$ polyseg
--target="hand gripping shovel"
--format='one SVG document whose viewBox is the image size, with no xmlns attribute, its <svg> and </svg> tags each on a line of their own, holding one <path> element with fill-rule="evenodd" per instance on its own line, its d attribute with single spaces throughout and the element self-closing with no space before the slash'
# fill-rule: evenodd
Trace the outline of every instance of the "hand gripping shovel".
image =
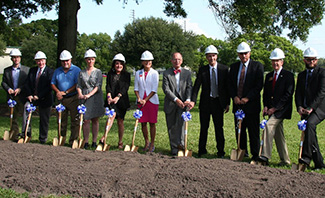
<svg viewBox="0 0 325 198">
<path fill-rule="evenodd" d="M 264 139 L 265 131 L 266 124 L 268 120 L 267 120 L 264 118 L 260 124 L 260 128 L 263 130 L 262 133 L 260 144 L 259 155 L 260 157 L 261 155 L 264 143 Z M 266 165 L 266 163 L 265 162 L 261 162 L 259 161 L 257 162 L 253 160 L 249 163 L 251 164 Z"/>
<path fill-rule="evenodd" d="M 36 110 L 36 108 L 33 104 L 29 104 L 26 108 L 26 109 L 29 113 L 27 120 L 25 131 L 25 136 L 24 138 L 20 138 L 18 141 L 18 143 L 28 143 L 30 141 L 31 137 L 28 136 L 27 133 L 29 127 L 32 114 L 32 112 Z"/>
<path fill-rule="evenodd" d="M 7 102 L 10 108 L 10 127 L 9 131 L 5 130 L 3 138 L 5 140 L 10 140 L 13 134 L 12 133 L 12 126 L 13 118 L 13 114 L 14 106 L 18 103 L 15 100 L 9 99 L 8 102 Z"/>
<path fill-rule="evenodd" d="M 65 105 L 64 107 L 60 102 L 60 104 L 56 106 L 56 110 L 58 111 L 58 137 L 55 137 L 53 140 L 53 146 L 63 146 L 65 142 L 66 137 L 61 136 L 61 123 L 62 113 L 65 109 Z"/>
<path fill-rule="evenodd" d="M 106 143 L 107 139 L 108 132 L 109 132 L 111 128 L 115 118 L 116 114 L 114 109 L 109 110 L 109 109 L 110 108 L 106 107 L 105 115 L 109 116 L 108 117 L 106 124 L 106 127 L 104 136 L 101 138 L 105 140 L 104 141 L 100 141 L 96 149 L 96 151 L 105 151 L 109 150 L 110 147 L 111 146 Z"/>
<path fill-rule="evenodd" d="M 245 116 L 245 114 L 240 108 L 235 114 L 236 118 L 238 121 L 238 138 L 237 149 L 232 149 L 231 154 L 230 156 L 231 160 L 239 161 L 243 161 L 242 160 L 245 154 L 245 150 L 240 149 L 240 139 L 241 127 L 242 121 Z"/>
<path fill-rule="evenodd" d="M 185 122 L 184 139 L 184 150 L 179 150 L 178 153 L 178 157 L 192 157 L 192 150 L 187 150 L 187 139 L 188 125 L 188 121 L 190 121 L 192 117 L 192 116 L 188 110 L 187 112 L 183 112 L 182 117 Z"/>
<path fill-rule="evenodd" d="M 134 130 L 132 141 L 132 143 L 131 147 L 128 145 L 126 145 L 124 151 L 126 151 L 137 152 L 138 148 L 138 147 L 134 145 L 135 138 L 136 134 L 137 127 L 139 119 L 142 117 L 142 111 L 139 109 L 137 109 L 134 113 L 133 115 L 136 119 Z"/>
<path fill-rule="evenodd" d="M 303 131 L 301 133 L 301 135 L 299 148 L 298 163 L 299 161 L 299 160 L 302 156 L 302 152 L 304 139 L 305 135 L 306 125 L 307 121 L 306 120 L 302 120 L 298 122 L 298 126 L 299 130 Z M 299 163 L 297 164 L 293 163 L 292 166 L 291 170 L 295 170 L 304 171 L 306 169 L 306 165 L 304 164 Z"/>
<path fill-rule="evenodd" d="M 84 142 L 82 138 L 81 137 L 82 128 L 83 122 L 83 115 L 84 115 L 86 111 L 86 107 L 82 104 L 78 106 L 78 111 L 80 115 L 80 116 L 79 133 L 78 138 L 76 141 L 75 139 L 72 145 L 72 149 L 74 149 L 83 148 L 84 146 Z"/>
</svg>

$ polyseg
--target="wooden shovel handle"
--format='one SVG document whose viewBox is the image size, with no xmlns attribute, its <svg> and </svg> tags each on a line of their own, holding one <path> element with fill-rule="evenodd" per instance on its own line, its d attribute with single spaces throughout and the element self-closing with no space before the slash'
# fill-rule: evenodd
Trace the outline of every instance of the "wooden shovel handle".
<svg viewBox="0 0 325 198">
<path fill-rule="evenodd" d="M 136 119 L 134 130 L 132 141 L 132 146 L 131 149 L 134 145 L 134 144 L 136 133 L 137 128 L 139 119 Z"/>
<path fill-rule="evenodd" d="M 25 130 L 25 139 L 27 137 L 27 133 L 31 118 L 32 112 L 33 111 L 30 111 L 28 117 Z"/>
<path fill-rule="evenodd" d="M 13 115 L 13 113 L 14 107 L 10 107 L 10 131 L 12 129 Z"/>
<path fill-rule="evenodd" d="M 58 115 L 58 138 L 62 137 L 61 136 L 61 124 L 62 116 L 62 112 L 59 112 Z"/>
<path fill-rule="evenodd" d="M 304 141 L 305 133 L 306 132 L 302 131 L 301 136 L 299 150 L 299 160 L 302 156 L 303 143 Z"/>
<path fill-rule="evenodd" d="M 187 148 L 187 137 L 188 127 L 188 123 L 186 120 L 185 122 L 184 137 L 184 149 L 186 152 Z"/>
<path fill-rule="evenodd" d="M 81 135 L 83 122 L 83 114 L 80 114 L 80 118 L 79 131 L 79 135 L 78 139 L 80 140 L 81 139 Z"/>
<path fill-rule="evenodd" d="M 108 133 L 110 130 L 114 121 L 115 117 L 115 115 L 112 117 L 107 119 L 105 131 L 104 138 L 104 146 L 106 143 L 106 141 Z"/>
<path fill-rule="evenodd" d="M 240 149 L 240 141 L 241 131 L 242 119 L 239 119 L 238 122 L 238 138 L 237 149 Z"/>
</svg>

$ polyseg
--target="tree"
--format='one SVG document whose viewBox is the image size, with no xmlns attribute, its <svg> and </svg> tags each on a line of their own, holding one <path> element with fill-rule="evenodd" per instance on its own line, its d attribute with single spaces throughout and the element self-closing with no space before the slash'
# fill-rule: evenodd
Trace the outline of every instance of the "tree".
<svg viewBox="0 0 325 198">
<path fill-rule="evenodd" d="M 37 51 L 42 51 L 46 54 L 47 58 L 47 62 L 46 65 L 52 68 L 56 68 L 56 64 L 57 60 L 56 57 L 57 43 L 55 40 L 51 40 L 49 39 L 45 36 L 41 35 L 37 35 L 29 39 L 24 40 L 22 46 L 21 50 L 22 54 L 22 63 L 27 66 L 32 67 L 36 66 L 35 62 L 34 57 Z"/>
<path fill-rule="evenodd" d="M 117 53 L 122 53 L 126 58 L 128 65 L 138 68 L 140 67 L 140 55 L 146 50 L 153 52 L 154 59 L 153 66 L 157 68 L 161 67 L 165 68 L 171 66 L 171 56 L 173 52 L 181 52 L 184 60 L 183 64 L 192 67 L 195 62 L 195 58 L 193 56 L 193 51 L 197 49 L 196 39 L 192 32 L 183 32 L 182 28 L 177 24 L 173 22 L 170 23 L 163 19 L 150 17 L 151 18 L 137 19 L 132 23 L 127 25 L 123 34 L 118 31 L 115 36 L 112 45 L 112 57 Z"/>
<path fill-rule="evenodd" d="M 234 38 L 240 34 L 251 33 L 265 33 L 271 35 L 281 35 L 284 29 L 289 29 L 288 37 L 293 41 L 299 39 L 306 42 L 310 28 L 321 23 L 325 9 L 325 0 L 311 0 L 307 1 L 303 0 L 209 0 L 209 4 L 215 15 L 218 21 L 220 21 L 230 38 Z"/>
<path fill-rule="evenodd" d="M 0 34 L 0 56 L 4 55 L 4 52 L 6 48 L 6 43 L 3 39 L 3 35 Z"/>
<path fill-rule="evenodd" d="M 96 67 L 102 70 L 102 72 L 107 72 L 111 64 L 111 62 L 110 51 L 109 46 L 111 42 L 111 38 L 108 34 L 104 33 L 95 34 L 95 33 L 90 35 L 89 36 L 85 34 L 81 34 L 78 38 L 76 53 L 76 65 L 77 65 L 81 68 L 86 68 L 86 65 L 84 57 L 86 50 L 91 49 L 95 51 L 96 53 Z"/>
</svg>

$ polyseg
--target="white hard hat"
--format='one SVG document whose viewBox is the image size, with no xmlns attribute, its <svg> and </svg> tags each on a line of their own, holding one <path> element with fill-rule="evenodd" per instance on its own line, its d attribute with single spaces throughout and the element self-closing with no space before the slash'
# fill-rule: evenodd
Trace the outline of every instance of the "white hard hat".
<svg viewBox="0 0 325 198">
<path fill-rule="evenodd" d="M 38 51 L 35 55 L 34 59 L 36 60 L 39 59 L 47 59 L 47 58 L 44 52 L 40 51 Z"/>
<path fill-rule="evenodd" d="M 213 45 L 209 45 L 205 50 L 205 54 L 211 53 L 218 54 L 218 52 L 217 48 Z"/>
<path fill-rule="evenodd" d="M 308 47 L 310 48 L 307 48 L 304 52 L 303 56 L 306 57 L 316 57 L 317 59 L 318 54 L 316 50 L 314 48 Z"/>
<path fill-rule="evenodd" d="M 125 62 L 125 56 L 124 58 L 123 54 L 119 53 L 115 55 L 113 59 L 114 62 L 116 60 L 123 61 L 125 64 L 126 60 Z"/>
<path fill-rule="evenodd" d="M 10 56 L 22 56 L 22 55 L 19 49 L 13 49 L 12 51 L 11 49 Z"/>
<path fill-rule="evenodd" d="M 240 43 L 237 47 L 237 53 L 244 53 L 252 51 L 251 50 L 250 46 L 245 42 Z"/>
<path fill-rule="evenodd" d="M 143 52 L 141 56 L 140 60 L 154 60 L 154 58 L 151 52 L 147 50 Z"/>
<path fill-rule="evenodd" d="M 60 55 L 60 59 L 61 61 L 68 60 L 72 58 L 72 56 L 70 52 L 66 50 L 63 50 Z"/>
<path fill-rule="evenodd" d="M 91 49 L 90 49 L 86 51 L 84 57 L 84 58 L 95 57 L 96 57 L 96 53 Z"/>
<path fill-rule="evenodd" d="M 284 53 L 281 49 L 277 48 L 275 48 L 271 53 L 270 57 L 268 57 L 272 60 L 276 60 L 283 59 L 285 58 L 285 54 Z"/>
</svg>

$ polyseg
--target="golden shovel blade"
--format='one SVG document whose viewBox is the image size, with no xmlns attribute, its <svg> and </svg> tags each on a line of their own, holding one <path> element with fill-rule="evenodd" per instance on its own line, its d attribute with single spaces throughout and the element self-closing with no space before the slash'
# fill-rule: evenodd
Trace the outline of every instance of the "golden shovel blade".
<svg viewBox="0 0 325 198">
<path fill-rule="evenodd" d="M 31 139 L 32 138 L 28 136 L 26 137 L 25 138 L 24 143 L 29 143 Z"/>
<path fill-rule="evenodd" d="M 131 151 L 131 147 L 128 145 L 126 145 L 124 149 L 124 151 Z"/>
<path fill-rule="evenodd" d="M 60 146 L 64 146 L 66 138 L 66 136 L 60 136 L 59 140 L 59 144 Z"/>
<path fill-rule="evenodd" d="M 10 140 L 10 135 L 9 131 L 5 130 L 3 138 L 3 140 Z"/>
<path fill-rule="evenodd" d="M 110 147 L 110 145 L 109 144 L 105 144 L 103 150 L 104 151 L 108 151 Z"/>
<path fill-rule="evenodd" d="M 76 149 L 79 148 L 78 144 L 79 146 L 78 140 L 74 140 L 72 145 L 72 149 Z"/>
<path fill-rule="evenodd" d="M 139 147 L 135 146 L 132 146 L 131 151 L 132 152 L 137 152 Z"/>
<path fill-rule="evenodd" d="M 53 138 L 53 146 L 58 146 L 59 145 L 59 141 L 58 138 L 54 137 L 56 138 Z"/>
<path fill-rule="evenodd" d="M 24 138 L 20 138 L 17 143 L 21 144 L 24 143 Z"/>
<path fill-rule="evenodd" d="M 242 161 L 244 157 L 245 154 L 245 150 L 239 149 L 232 149 L 230 157 L 231 160 L 238 161 Z"/>
<path fill-rule="evenodd" d="M 96 151 L 103 151 L 103 147 L 104 147 L 102 143 L 99 143 L 96 148 Z"/>
<path fill-rule="evenodd" d="M 182 150 L 179 150 L 178 153 L 178 157 L 192 157 L 192 150 L 184 150 L 186 151 Z"/>
</svg>

